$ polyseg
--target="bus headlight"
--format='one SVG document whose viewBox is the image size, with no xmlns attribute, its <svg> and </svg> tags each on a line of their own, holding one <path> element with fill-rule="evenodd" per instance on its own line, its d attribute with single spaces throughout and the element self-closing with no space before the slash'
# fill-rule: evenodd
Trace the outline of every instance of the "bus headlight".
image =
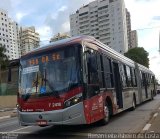
<svg viewBox="0 0 160 139">
<path fill-rule="evenodd" d="M 16 106 L 17 110 L 21 111 L 21 108 L 19 104 L 16 104 Z"/>
<path fill-rule="evenodd" d="M 75 96 L 69 99 L 64 102 L 64 107 L 66 108 L 76 104 L 82 101 L 82 93 L 78 94 Z"/>
</svg>

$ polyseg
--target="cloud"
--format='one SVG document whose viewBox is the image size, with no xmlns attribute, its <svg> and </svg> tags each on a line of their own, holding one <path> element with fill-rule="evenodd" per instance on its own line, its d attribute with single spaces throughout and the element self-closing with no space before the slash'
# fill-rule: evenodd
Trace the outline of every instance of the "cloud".
<svg viewBox="0 0 160 139">
<path fill-rule="evenodd" d="M 69 32 L 70 28 L 69 23 L 69 15 L 75 13 L 77 9 L 90 2 L 95 1 L 93 0 L 40 0 L 42 1 L 36 0 L 0 0 L 0 8 L 7 10 L 10 16 L 21 25 L 26 26 L 34 26 L 37 28 L 37 32 L 39 32 L 42 42 L 48 42 L 51 37 L 59 32 L 63 33 L 64 32 Z M 158 58 L 160 59 L 157 54 L 158 49 L 159 45 L 158 43 L 159 41 L 159 32 L 160 28 L 158 27 L 160 24 L 160 14 L 159 16 L 160 10 L 159 6 L 160 4 L 160 0 L 124 0 L 127 8 L 130 11 L 131 15 L 131 19 L 132 29 L 139 29 L 138 31 L 138 35 L 139 45 L 149 52 L 150 62 L 150 67 L 158 76 L 159 74 L 157 70 L 157 64 L 159 67 L 159 63 Z M 151 29 L 146 29 L 146 28 L 150 28 Z"/>
<path fill-rule="evenodd" d="M 48 26 L 39 26 L 36 31 L 38 32 L 41 37 L 41 45 L 48 43 L 49 43 L 49 39 L 52 35 L 52 31 L 50 27 Z"/>
<path fill-rule="evenodd" d="M 55 34 L 59 32 L 68 32 L 70 31 L 69 18 L 70 14 L 75 13 L 77 9 L 78 9 L 83 5 L 88 3 L 94 0 L 83 0 L 79 1 L 71 0 L 65 0 L 67 1 L 63 1 L 63 6 L 59 7 L 59 9 L 55 12 L 51 13 L 50 12 L 47 16 L 45 20 L 45 23 L 44 24 L 48 26 L 52 29 L 53 34 Z M 63 0 L 59 0 L 61 1 Z"/>
<path fill-rule="evenodd" d="M 8 11 L 12 11 L 13 8 L 12 7 L 11 1 L 9 0 L 1 0 L 0 3 L 0 8 L 5 10 Z"/>
<path fill-rule="evenodd" d="M 153 16 L 153 18 L 151 19 L 156 20 L 160 20 L 160 16 Z"/>
<path fill-rule="evenodd" d="M 129 11 L 130 11 L 131 15 L 131 23 L 132 29 L 134 29 L 138 31 L 138 46 L 143 47 L 148 52 L 149 52 L 150 65 L 150 69 L 155 73 L 156 77 L 160 80 L 160 73 L 157 67 L 160 67 L 160 54 L 158 53 L 159 45 L 159 39 L 160 21 L 160 16 L 158 15 L 156 15 L 160 13 L 160 7 L 159 9 L 160 1 L 160 0 L 125 0 L 126 6 Z"/>
<path fill-rule="evenodd" d="M 150 68 L 155 74 L 157 79 L 160 81 L 160 74 L 159 70 L 160 64 L 160 54 L 158 52 L 154 52 L 154 53 L 150 55 Z"/>
<path fill-rule="evenodd" d="M 70 28 L 70 22 L 68 21 L 62 24 L 62 31 L 65 32 L 69 32 Z"/>
<path fill-rule="evenodd" d="M 156 14 L 159 13 L 160 13 L 160 7 L 159 9 L 160 1 L 158 0 L 125 0 L 126 6 L 129 10 L 131 14 L 132 29 L 144 28 L 155 25 L 153 23 L 153 17 L 158 15 Z"/>
<path fill-rule="evenodd" d="M 57 11 L 62 11 L 62 12 L 66 10 L 67 10 L 67 6 L 63 6 Z"/>
<path fill-rule="evenodd" d="M 29 14 L 25 13 L 17 12 L 16 15 L 16 21 L 19 22 L 23 19 L 21 18 L 23 18 L 27 15 Z"/>
<path fill-rule="evenodd" d="M 154 56 L 149 59 L 153 60 L 159 58 L 157 57 L 159 56 Z"/>
</svg>

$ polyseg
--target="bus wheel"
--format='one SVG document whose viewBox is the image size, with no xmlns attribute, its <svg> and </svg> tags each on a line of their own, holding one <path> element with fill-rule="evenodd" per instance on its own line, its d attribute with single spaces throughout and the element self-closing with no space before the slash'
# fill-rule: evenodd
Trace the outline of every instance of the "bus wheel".
<svg viewBox="0 0 160 139">
<path fill-rule="evenodd" d="M 107 101 L 104 107 L 104 115 L 105 115 L 104 119 L 103 119 L 100 121 L 101 125 L 105 125 L 109 122 L 110 116 L 110 112 L 109 107 L 107 103 Z"/>
</svg>

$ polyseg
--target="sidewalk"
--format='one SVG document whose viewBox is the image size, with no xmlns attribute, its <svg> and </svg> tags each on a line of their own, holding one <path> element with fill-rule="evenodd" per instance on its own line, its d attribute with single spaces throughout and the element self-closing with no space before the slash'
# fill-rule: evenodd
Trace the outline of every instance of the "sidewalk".
<svg viewBox="0 0 160 139">
<path fill-rule="evenodd" d="M 2 108 L 4 109 L 0 109 L 0 120 L 3 119 L 12 117 L 16 117 L 17 116 L 17 112 L 16 108 Z"/>
<path fill-rule="evenodd" d="M 150 124 L 151 124 L 149 130 L 148 129 L 147 133 L 160 133 L 160 107 L 158 110 L 153 116 L 152 120 Z"/>
<path fill-rule="evenodd" d="M 153 114 L 151 118 L 144 128 L 143 127 L 143 132 L 141 133 L 160 133 L 160 105 L 159 105 Z M 156 94 L 159 95 L 160 97 L 160 94 Z"/>
</svg>

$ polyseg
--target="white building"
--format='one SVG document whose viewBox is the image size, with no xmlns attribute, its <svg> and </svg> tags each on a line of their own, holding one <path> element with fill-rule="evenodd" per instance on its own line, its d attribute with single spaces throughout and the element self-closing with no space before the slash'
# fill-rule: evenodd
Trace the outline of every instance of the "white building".
<svg viewBox="0 0 160 139">
<path fill-rule="evenodd" d="M 18 59 L 21 55 L 20 50 L 19 35 L 19 29 L 18 25 L 14 20 L 13 22 L 10 18 L 9 21 L 9 26 L 10 40 L 11 51 L 12 55 L 12 59 Z"/>
<path fill-rule="evenodd" d="M 70 15 L 70 28 L 71 28 L 70 32 L 71 36 L 84 35 L 88 35 L 93 36 L 97 39 L 98 39 L 105 44 L 114 49 L 118 52 L 122 53 L 122 54 L 128 50 L 127 28 L 126 21 L 126 12 L 125 7 L 124 0 L 96 0 L 84 6 L 77 10 L 75 14 Z"/>
<path fill-rule="evenodd" d="M 33 27 L 28 27 L 22 28 L 21 26 L 19 33 L 20 39 L 20 43 L 21 55 L 23 55 L 29 52 L 38 47 L 39 47 L 40 39 L 39 34 L 35 31 L 35 27 L 31 26 Z"/>
<path fill-rule="evenodd" d="M 50 43 L 53 42 L 67 38 L 69 38 L 71 37 L 67 34 L 69 33 L 59 33 L 55 35 L 50 39 Z"/>
<path fill-rule="evenodd" d="M 139 47 L 138 46 L 138 37 L 137 32 L 138 31 L 135 30 L 131 31 L 131 48 Z"/>
<path fill-rule="evenodd" d="M 8 19 L 8 12 L 4 10 L 0 9 L 0 44 L 2 44 L 2 46 L 6 48 L 6 50 L 5 54 L 8 56 L 9 60 L 15 59 L 19 58 L 19 51 L 18 34 L 18 24 L 10 19 L 9 17 Z"/>
<path fill-rule="evenodd" d="M 126 7 L 126 19 L 127 27 L 127 31 L 128 45 L 128 49 L 132 47 L 131 44 L 131 20 L 130 13 Z"/>
</svg>

